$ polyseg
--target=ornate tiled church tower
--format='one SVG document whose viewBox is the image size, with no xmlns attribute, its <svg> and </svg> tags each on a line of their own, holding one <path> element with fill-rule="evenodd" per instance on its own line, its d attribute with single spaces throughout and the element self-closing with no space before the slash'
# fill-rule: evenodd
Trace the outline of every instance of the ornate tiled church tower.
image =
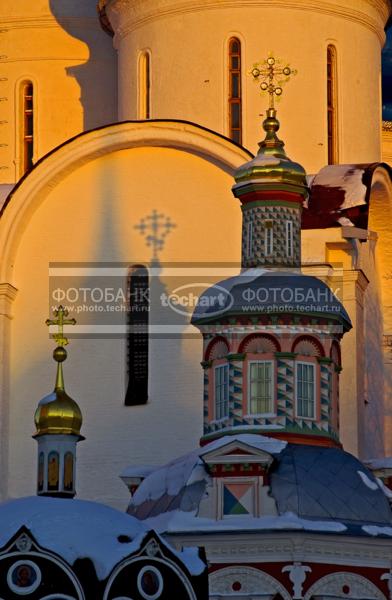
<svg viewBox="0 0 392 600">
<path fill-rule="evenodd" d="M 242 273 L 222 282 L 203 293 L 193 317 L 193 323 L 202 331 L 204 342 L 204 432 L 202 443 L 228 433 L 257 432 L 303 443 L 330 445 L 339 444 L 339 412 L 338 407 L 341 337 L 352 325 L 343 306 L 324 282 L 314 277 L 306 276 L 300 272 L 301 224 L 302 205 L 307 196 L 306 174 L 302 167 L 288 158 L 277 135 L 279 124 L 273 104 L 273 95 L 282 91 L 275 83 L 277 68 L 271 56 L 262 67 L 253 69 L 254 78 L 263 77 L 262 88 L 270 92 L 271 102 L 263 125 L 266 135 L 255 158 L 239 168 L 235 174 L 234 194 L 241 202 L 243 214 L 242 243 Z"/>
</svg>

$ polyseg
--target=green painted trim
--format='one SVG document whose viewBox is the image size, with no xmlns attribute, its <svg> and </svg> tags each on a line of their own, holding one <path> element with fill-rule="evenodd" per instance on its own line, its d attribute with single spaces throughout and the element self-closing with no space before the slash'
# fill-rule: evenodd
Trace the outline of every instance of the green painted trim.
<svg viewBox="0 0 392 600">
<path fill-rule="evenodd" d="M 297 355 L 297 353 L 287 352 L 276 352 L 275 355 L 278 358 L 288 358 L 295 359 Z"/>
<path fill-rule="evenodd" d="M 212 365 L 212 361 L 210 360 L 208 361 L 201 361 L 201 363 L 200 363 L 203 369 L 207 369 L 211 367 Z"/>
<path fill-rule="evenodd" d="M 233 354 L 229 354 L 226 356 L 227 360 L 231 361 L 238 360 L 244 360 L 246 357 L 246 353 L 231 353 Z"/>
<path fill-rule="evenodd" d="M 328 357 L 317 357 L 317 361 L 321 364 L 331 364 L 333 360 Z"/>
<path fill-rule="evenodd" d="M 334 368 L 335 372 L 339 374 L 342 372 L 342 367 L 337 365 L 335 365 Z"/>
<path fill-rule="evenodd" d="M 253 175 L 236 183 L 233 187 L 233 194 L 238 198 L 245 194 L 249 194 L 250 192 L 267 191 L 277 191 L 275 192 L 284 191 L 290 192 L 302 196 L 307 197 L 308 193 L 308 188 L 300 183 L 294 183 L 285 182 L 282 178 L 278 176 L 276 181 L 273 182 L 262 179 L 258 181 L 252 180 Z M 270 173 L 268 177 L 272 177 Z"/>
</svg>

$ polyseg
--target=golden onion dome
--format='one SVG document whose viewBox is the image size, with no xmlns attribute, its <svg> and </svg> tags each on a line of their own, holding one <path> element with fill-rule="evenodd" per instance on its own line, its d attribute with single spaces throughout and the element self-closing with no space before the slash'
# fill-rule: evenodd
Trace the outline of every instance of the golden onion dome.
<svg viewBox="0 0 392 600">
<path fill-rule="evenodd" d="M 55 334 L 55 339 L 60 345 L 56 347 L 53 353 L 53 357 L 57 364 L 57 374 L 54 392 L 46 396 L 39 402 L 34 418 L 36 428 L 36 432 L 33 437 L 51 434 L 75 435 L 81 439 L 85 439 L 80 434 L 83 419 L 81 411 L 78 405 L 65 391 L 62 364 L 67 359 L 67 352 L 63 346 L 69 341 L 63 335 L 62 330 L 63 324 L 75 324 L 75 319 L 64 320 L 68 313 L 61 305 L 55 313 L 57 318 L 55 321 L 47 320 L 47 325 L 56 324 L 61 327 L 60 334 Z"/>
<path fill-rule="evenodd" d="M 263 123 L 263 128 L 266 133 L 266 137 L 259 145 L 259 150 L 257 155 L 250 161 L 240 166 L 236 171 L 234 175 L 236 183 L 233 187 L 233 191 L 236 196 L 247 191 L 249 189 L 256 190 L 260 188 L 264 189 L 268 188 L 272 190 L 277 184 L 280 189 L 285 189 L 299 193 L 305 197 L 307 194 L 307 188 L 306 173 L 303 167 L 299 164 L 289 159 L 286 154 L 284 148 L 284 142 L 277 137 L 277 133 L 280 125 L 276 117 L 276 110 L 270 107 L 267 112 L 267 117 Z"/>
<path fill-rule="evenodd" d="M 68 396 L 65 390 L 56 388 L 52 393 L 45 397 L 40 401 L 35 414 L 34 419 L 36 427 L 36 433 L 34 437 L 49 434 L 56 434 L 75 435 L 81 437 L 80 432 L 82 424 L 82 414 L 78 405 L 72 398 Z"/>
</svg>

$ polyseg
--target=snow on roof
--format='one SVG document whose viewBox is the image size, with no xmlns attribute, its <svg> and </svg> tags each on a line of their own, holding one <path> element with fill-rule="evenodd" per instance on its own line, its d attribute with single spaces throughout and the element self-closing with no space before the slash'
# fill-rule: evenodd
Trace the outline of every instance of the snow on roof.
<svg viewBox="0 0 392 600">
<path fill-rule="evenodd" d="M 324 531 L 328 530 L 328 523 L 342 523 L 352 530 L 365 524 L 392 526 L 392 512 L 385 493 L 372 474 L 358 459 L 338 448 L 293 444 L 267 437 L 253 434 L 243 434 L 235 436 L 226 436 L 172 462 L 148 476 L 139 487 L 128 509 L 129 514 L 147 522 L 151 526 L 159 526 L 159 531 L 173 531 L 182 524 L 181 519 L 194 519 L 193 524 L 206 525 L 204 521 L 195 516 L 211 482 L 202 457 L 207 453 L 237 441 L 272 454 L 275 458 L 270 473 L 270 495 L 275 501 L 278 514 L 282 518 L 289 514 L 308 522 L 324 522 Z M 284 527 L 286 520 L 273 522 L 278 529 Z M 258 522 L 261 528 L 264 522 Z"/>
<path fill-rule="evenodd" d="M 144 465 L 140 465 L 132 466 L 132 465 L 127 467 L 121 472 L 120 476 L 121 478 L 134 477 L 139 477 L 144 478 L 151 474 L 151 473 L 159 468 L 158 466 Z"/>
<path fill-rule="evenodd" d="M 29 529 L 39 545 L 60 555 L 72 566 L 77 559 L 90 558 L 94 565 L 98 578 L 102 580 L 107 577 L 115 565 L 128 555 L 138 550 L 148 530 L 146 526 L 135 518 L 104 505 L 89 501 L 43 497 L 25 497 L 0 504 L 0 547 L 4 546 L 17 531 L 23 526 Z M 119 535 L 129 537 L 129 542 L 121 543 L 118 539 Z"/>
<path fill-rule="evenodd" d="M 387 527 L 371 525 L 366 525 L 362 527 L 362 528 L 364 532 L 372 536 L 377 536 L 381 535 L 385 536 L 392 537 L 392 527 Z"/>
<path fill-rule="evenodd" d="M 261 435 L 249 434 L 239 434 L 241 435 L 225 436 L 212 442 L 211 442 L 200 449 L 200 457 L 212 451 L 220 448 L 234 441 L 240 442 L 260 450 L 273 454 L 278 454 L 286 448 L 288 442 Z"/>
<path fill-rule="evenodd" d="M 344 164 L 346 165 L 328 165 L 322 168 L 315 176 L 312 181 L 312 186 L 322 186 L 326 188 L 331 188 L 340 189 L 344 193 L 341 208 L 346 208 L 357 205 L 360 203 L 365 203 L 367 188 L 363 181 L 363 176 L 367 165 Z"/>
<path fill-rule="evenodd" d="M 241 442 L 272 454 L 278 454 L 286 447 L 287 443 L 282 441 L 259 435 L 241 434 L 242 435 L 225 436 L 174 460 L 150 473 L 135 492 L 132 504 L 136 507 L 146 502 L 154 501 L 164 496 L 173 497 L 177 496 L 184 487 L 207 481 L 208 476 L 203 465 L 202 457 L 205 454 L 235 441 Z M 125 470 L 131 472 L 132 466 Z"/>
<path fill-rule="evenodd" d="M 334 533 L 342 533 L 348 529 L 344 524 L 334 521 L 320 521 L 303 519 L 292 513 L 288 513 L 278 516 L 268 516 L 256 517 L 246 516 L 232 517 L 218 520 L 206 518 L 201 518 L 196 516 L 195 512 L 186 512 L 178 510 L 147 519 L 148 525 L 158 531 L 172 533 L 181 533 L 197 531 L 200 532 L 234 531 L 249 530 L 253 531 L 280 530 L 297 530 L 316 531 Z"/>
<path fill-rule="evenodd" d="M 304 519 L 324 519 L 338 521 L 348 524 L 361 524 L 392 525 L 392 512 L 387 498 L 378 485 L 374 476 L 357 458 L 338 448 L 319 447 L 296 444 L 289 444 L 285 450 L 278 456 L 276 468 L 271 471 L 271 495 L 275 498 L 280 515 L 291 511 Z"/>
<path fill-rule="evenodd" d="M 358 470 L 357 472 L 358 474 L 361 478 L 364 484 L 370 489 L 374 491 L 379 489 L 379 486 L 377 482 L 373 481 L 371 481 L 367 475 L 362 471 Z"/>
<path fill-rule="evenodd" d="M 366 460 L 365 463 L 368 467 L 369 468 L 373 470 L 386 469 L 392 469 L 392 457 L 385 457 L 383 458 Z"/>
<path fill-rule="evenodd" d="M 308 177 L 308 184 L 310 188 L 310 195 L 302 215 L 302 229 L 314 229 L 332 227 L 348 224 L 367 229 L 370 193 L 374 171 L 378 168 L 384 168 L 391 177 L 392 169 L 385 163 L 370 163 L 365 164 L 327 165 L 314 175 Z M 342 222 L 342 218 L 347 219 Z"/>
</svg>

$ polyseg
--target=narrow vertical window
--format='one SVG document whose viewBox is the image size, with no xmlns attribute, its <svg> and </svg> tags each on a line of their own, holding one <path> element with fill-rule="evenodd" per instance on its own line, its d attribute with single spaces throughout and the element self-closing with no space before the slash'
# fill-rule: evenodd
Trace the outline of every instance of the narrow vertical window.
<svg viewBox="0 0 392 600">
<path fill-rule="evenodd" d="M 248 222 L 247 225 L 246 247 L 246 256 L 247 258 L 251 258 L 253 254 L 253 222 Z"/>
<path fill-rule="evenodd" d="M 47 476 L 48 484 L 48 491 L 55 491 L 59 490 L 59 454 L 55 451 L 51 451 L 48 456 L 48 478 Z"/>
<path fill-rule="evenodd" d="M 74 491 L 74 458 L 72 452 L 66 452 L 64 458 L 64 466 L 63 483 L 63 487 L 65 491 L 70 491 L 70 492 Z"/>
<path fill-rule="evenodd" d="M 151 60 L 149 52 L 145 51 L 140 55 L 139 62 L 139 119 L 151 119 Z"/>
<path fill-rule="evenodd" d="M 220 365 L 214 368 L 214 381 L 215 403 L 215 419 L 220 420 L 228 417 L 229 413 L 229 365 Z"/>
<path fill-rule="evenodd" d="M 307 363 L 297 363 L 296 370 L 297 413 L 297 417 L 310 418 L 315 418 L 315 365 Z"/>
<path fill-rule="evenodd" d="M 21 125 L 21 136 L 22 172 L 24 173 L 32 168 L 33 164 L 34 146 L 34 107 L 33 84 L 30 82 L 25 82 L 22 84 L 21 97 L 22 116 Z"/>
<path fill-rule="evenodd" d="M 336 48 L 330 44 L 327 49 L 327 120 L 328 142 L 328 164 L 336 164 L 338 160 L 337 120 L 337 71 Z"/>
<path fill-rule="evenodd" d="M 42 492 L 44 487 L 44 462 L 45 460 L 43 451 L 39 453 L 38 466 L 38 492 Z"/>
<path fill-rule="evenodd" d="M 288 258 L 292 258 L 293 254 L 293 222 L 291 221 L 286 221 L 286 248 L 287 256 Z"/>
<path fill-rule="evenodd" d="M 239 39 L 235 38 L 231 38 L 229 42 L 229 108 L 229 137 L 234 141 L 240 144 L 242 143 L 242 111 L 241 88 L 241 45 Z"/>
<path fill-rule="evenodd" d="M 249 414 L 271 414 L 273 411 L 273 402 L 272 389 L 273 391 L 272 378 L 273 368 L 272 361 L 252 361 L 249 365 Z"/>
<path fill-rule="evenodd" d="M 142 265 L 136 265 L 130 269 L 130 273 L 128 279 L 128 294 L 129 298 L 128 309 L 127 365 L 128 375 L 128 384 L 125 399 L 125 405 L 130 406 L 144 404 L 148 402 L 148 372 L 149 350 L 148 328 L 149 320 L 149 277 L 147 269 Z"/>
<path fill-rule="evenodd" d="M 266 222 L 265 223 L 265 256 L 271 256 L 273 253 L 273 225 L 272 221 L 268 221 Z"/>
</svg>

